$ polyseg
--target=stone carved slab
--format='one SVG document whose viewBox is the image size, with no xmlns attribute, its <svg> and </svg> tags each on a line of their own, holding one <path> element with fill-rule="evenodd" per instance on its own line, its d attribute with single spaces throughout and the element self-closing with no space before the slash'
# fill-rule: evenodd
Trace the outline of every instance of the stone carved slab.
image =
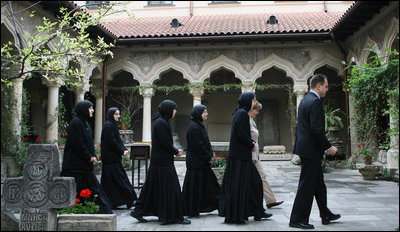
<svg viewBox="0 0 400 232">
<path fill-rule="evenodd" d="M 26 231 L 31 231 L 56 230 L 57 215 L 56 212 L 57 208 L 68 207 L 72 206 L 75 200 L 76 186 L 75 181 L 73 177 L 59 177 L 60 173 L 59 158 L 57 145 L 49 144 L 31 144 L 27 151 L 27 160 L 24 169 L 24 176 L 15 178 L 7 178 L 2 189 L 2 195 L 4 202 L 4 206 L 2 205 L 6 210 L 21 209 L 19 225 L 19 230 Z"/>
<path fill-rule="evenodd" d="M 263 151 L 264 154 L 284 154 L 286 151 L 286 147 L 282 145 L 272 145 L 268 146 L 264 146 Z"/>
</svg>

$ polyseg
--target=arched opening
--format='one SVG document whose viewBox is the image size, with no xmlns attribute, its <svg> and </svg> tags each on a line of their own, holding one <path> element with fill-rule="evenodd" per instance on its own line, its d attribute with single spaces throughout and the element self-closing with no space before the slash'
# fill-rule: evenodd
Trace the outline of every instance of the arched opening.
<svg viewBox="0 0 400 232">
<path fill-rule="evenodd" d="M 186 148 L 186 131 L 188 126 L 190 122 L 190 113 L 193 106 L 192 98 L 188 90 L 167 92 L 157 89 L 156 88 L 155 94 L 152 98 L 152 116 L 158 111 L 158 105 L 163 101 L 167 99 L 174 101 L 178 105 L 177 112 L 175 119 L 170 120 L 171 127 L 173 132 L 175 146 L 180 147 Z M 170 69 L 165 71 L 160 74 L 160 78 L 154 81 L 154 84 L 158 86 L 165 86 L 169 87 L 174 86 L 182 86 L 187 84 L 188 80 L 184 78 L 182 73 L 174 69 Z"/>
<path fill-rule="evenodd" d="M 208 119 L 203 123 L 208 131 L 210 142 L 230 142 L 230 130 L 231 126 L 232 114 L 234 110 L 238 105 L 237 100 L 241 92 L 241 88 L 231 88 L 223 91 L 223 89 L 215 90 L 206 89 L 202 98 L 202 104 L 207 106 L 208 114 L 209 112 Z M 216 85 L 218 86 L 226 84 L 239 84 L 242 82 L 237 78 L 233 72 L 223 67 L 211 72 L 210 77 L 206 79 L 211 85 Z"/>
<path fill-rule="evenodd" d="M 143 105 L 143 99 L 137 90 L 129 87 L 139 86 L 139 82 L 133 78 L 132 74 L 126 71 L 122 70 L 113 76 L 113 80 L 107 84 L 108 92 L 106 98 L 106 113 L 108 108 L 113 107 L 118 107 L 121 113 L 120 124 L 124 123 L 126 127 L 125 129 L 134 130 L 133 139 L 135 141 L 142 141 L 142 119 L 143 113 L 142 109 Z"/>
<path fill-rule="evenodd" d="M 282 70 L 273 67 L 262 72 L 262 76 L 257 79 L 256 83 L 261 85 L 270 86 L 270 87 L 264 90 L 256 90 L 256 94 L 257 100 L 261 103 L 263 107 L 259 115 L 255 118 L 259 131 L 259 145 L 260 149 L 268 145 L 284 145 L 287 151 L 293 150 L 293 140 L 292 129 L 294 125 L 292 125 L 293 120 L 290 118 L 289 107 L 291 107 L 289 103 L 289 95 L 288 90 L 293 89 L 283 86 L 293 86 L 293 80 L 287 76 L 285 72 Z"/>
</svg>

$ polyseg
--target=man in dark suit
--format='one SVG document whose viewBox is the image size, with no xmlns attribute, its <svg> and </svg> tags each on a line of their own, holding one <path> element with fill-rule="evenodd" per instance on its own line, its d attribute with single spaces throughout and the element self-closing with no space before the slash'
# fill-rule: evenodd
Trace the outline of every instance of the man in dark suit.
<svg viewBox="0 0 400 232">
<path fill-rule="evenodd" d="M 321 162 L 325 151 L 330 154 L 336 154 L 337 148 L 331 145 L 325 134 L 325 118 L 324 114 L 323 103 L 320 98 L 325 96 L 328 90 L 328 80 L 326 76 L 322 74 L 317 74 L 312 77 L 310 82 L 311 90 L 302 100 L 298 109 L 298 118 L 296 128 L 296 138 L 295 142 L 294 153 L 300 156 L 301 160 L 301 170 L 297 193 L 292 210 L 289 226 L 304 229 L 314 229 L 313 225 L 309 224 L 309 218 L 312 206 L 314 196 L 315 196 L 319 209 L 321 220 L 324 225 L 329 224 L 332 220 L 336 220 L 340 218 L 340 214 L 334 214 L 327 208 L 327 197 L 326 186 L 324 182 Z"/>
</svg>

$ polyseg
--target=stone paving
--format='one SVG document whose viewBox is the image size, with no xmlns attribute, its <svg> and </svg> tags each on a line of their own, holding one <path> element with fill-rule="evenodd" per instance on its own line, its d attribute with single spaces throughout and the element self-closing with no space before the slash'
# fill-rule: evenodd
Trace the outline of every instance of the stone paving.
<svg viewBox="0 0 400 232">
<path fill-rule="evenodd" d="M 365 181 L 357 170 L 327 168 L 324 178 L 327 186 L 328 200 L 328 207 L 335 213 L 339 213 L 343 216 L 329 225 L 322 225 L 317 205 L 314 199 L 309 224 L 313 224 L 316 231 L 393 231 L 399 228 L 399 186 L 396 182 L 380 180 Z M 189 225 L 160 225 L 156 217 L 145 217 L 150 221 L 146 223 L 139 223 L 129 215 L 129 209 L 113 210 L 117 217 L 117 227 L 119 231 L 147 230 L 152 231 L 158 230 L 179 231 L 183 230 L 202 231 L 237 231 L 241 230 L 260 231 L 298 231 L 302 229 L 292 228 L 288 226 L 290 214 L 297 189 L 298 180 L 300 172 L 300 166 L 294 165 L 289 161 L 261 161 L 267 174 L 267 178 L 277 199 L 285 201 L 282 205 L 266 210 L 274 215 L 270 218 L 262 221 L 254 221 L 252 217 L 243 225 L 224 224 L 224 218 L 218 216 L 216 211 L 202 214 L 198 217 L 189 219 L 193 222 Z M 175 165 L 181 185 L 182 186 L 186 170 L 185 161 L 175 161 Z M 144 178 L 144 167 L 140 177 Z M 128 176 L 131 179 L 131 172 L 127 172 Z"/>
</svg>

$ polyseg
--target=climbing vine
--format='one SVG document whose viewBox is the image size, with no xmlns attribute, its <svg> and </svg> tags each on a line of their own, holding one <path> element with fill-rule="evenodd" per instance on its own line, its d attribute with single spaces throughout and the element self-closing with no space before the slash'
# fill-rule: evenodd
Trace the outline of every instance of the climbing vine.
<svg viewBox="0 0 400 232">
<path fill-rule="evenodd" d="M 346 91 L 351 92 L 355 111 L 351 121 L 356 125 L 357 135 L 359 140 L 364 146 L 368 146 L 372 141 L 376 141 L 379 146 L 382 142 L 386 140 L 389 135 L 399 135 L 399 129 L 398 113 L 399 109 L 398 97 L 399 87 L 399 68 L 398 51 L 389 52 L 387 48 L 387 52 L 382 55 L 374 55 L 370 57 L 367 63 L 356 65 L 349 65 L 347 68 L 351 69 L 351 74 Z M 385 130 L 381 124 L 382 116 L 392 114 L 393 123 L 391 130 Z M 377 54 L 374 50 L 370 51 Z M 388 58 L 387 62 L 383 61 Z"/>
</svg>

